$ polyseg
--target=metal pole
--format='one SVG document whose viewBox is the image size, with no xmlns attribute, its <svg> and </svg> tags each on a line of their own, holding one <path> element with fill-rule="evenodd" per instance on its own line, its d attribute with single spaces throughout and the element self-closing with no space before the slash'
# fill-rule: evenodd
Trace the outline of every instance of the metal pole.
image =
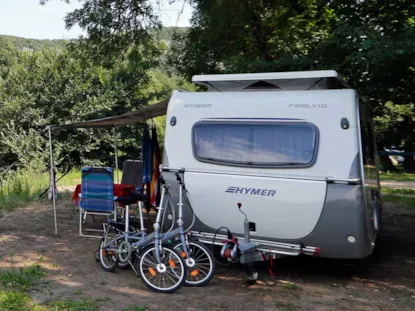
<svg viewBox="0 0 415 311">
<path fill-rule="evenodd" d="M 52 196 L 54 212 L 55 231 L 55 235 L 57 235 L 58 234 L 57 225 L 56 204 L 55 197 L 55 185 L 53 177 L 54 172 L 53 157 L 52 142 L 51 129 L 49 125 L 48 127 L 49 138 L 50 152 L 50 160 L 51 174 L 51 178 L 53 183 L 52 188 Z"/>
<path fill-rule="evenodd" d="M 115 127 L 113 128 L 114 136 L 114 150 L 115 158 L 116 174 L 117 184 L 119 184 L 119 180 L 118 165 L 118 160 L 117 149 L 117 145 L 116 134 Z"/>
</svg>

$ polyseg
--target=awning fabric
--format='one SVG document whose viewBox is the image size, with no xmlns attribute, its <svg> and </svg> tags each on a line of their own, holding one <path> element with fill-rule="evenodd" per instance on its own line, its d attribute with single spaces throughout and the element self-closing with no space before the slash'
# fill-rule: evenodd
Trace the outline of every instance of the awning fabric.
<svg viewBox="0 0 415 311">
<path fill-rule="evenodd" d="M 166 114 L 167 110 L 168 103 L 170 98 L 169 98 L 155 104 L 150 105 L 143 108 L 116 116 L 114 116 L 86 121 L 78 123 L 71 124 L 55 125 L 50 125 L 51 130 L 57 129 L 80 128 L 96 128 L 115 127 L 139 122 L 148 119 L 164 115 Z"/>
</svg>

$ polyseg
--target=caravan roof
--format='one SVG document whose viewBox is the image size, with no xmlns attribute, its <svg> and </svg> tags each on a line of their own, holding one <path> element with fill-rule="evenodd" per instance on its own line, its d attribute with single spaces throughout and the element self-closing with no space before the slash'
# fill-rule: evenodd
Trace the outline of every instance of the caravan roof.
<svg viewBox="0 0 415 311">
<path fill-rule="evenodd" d="M 192 82 L 198 84 L 207 86 L 209 91 L 243 91 L 266 90 L 278 91 L 283 90 L 300 90 L 323 89 L 340 89 L 348 87 L 335 70 L 320 70 L 316 71 L 305 71 L 283 72 L 254 73 L 240 74 L 223 74 L 201 75 L 196 75 L 192 77 Z"/>
</svg>

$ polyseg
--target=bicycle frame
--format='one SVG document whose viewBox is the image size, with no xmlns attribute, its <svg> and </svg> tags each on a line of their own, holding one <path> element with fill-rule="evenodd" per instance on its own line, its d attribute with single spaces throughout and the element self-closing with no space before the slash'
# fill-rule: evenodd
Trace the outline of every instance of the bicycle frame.
<svg viewBox="0 0 415 311">
<path fill-rule="evenodd" d="M 185 185 L 182 179 L 178 173 L 184 173 L 184 169 L 177 169 L 175 174 L 177 180 L 179 184 L 179 198 L 178 209 L 177 228 L 168 232 L 162 236 L 161 241 L 163 243 L 169 240 L 174 238 L 179 237 L 182 245 L 183 250 L 186 255 L 186 262 L 188 266 L 192 267 L 195 263 L 194 259 L 190 257 L 187 232 L 193 227 L 195 220 L 195 214 L 192 209 L 193 218 L 191 223 L 188 228 L 184 228 L 183 203 L 183 192 L 186 191 Z M 162 167 L 160 164 L 160 171 L 162 171 Z M 171 222 L 174 223 L 175 219 Z M 174 210 L 174 208 L 171 209 Z"/>
<path fill-rule="evenodd" d="M 131 245 L 132 250 L 136 251 L 141 249 L 153 242 L 161 247 L 156 247 L 156 259 L 160 264 L 160 250 L 163 243 L 175 238 L 180 237 L 183 249 L 186 255 L 187 264 L 190 266 L 194 266 L 194 260 L 190 257 L 188 243 L 187 233 L 193 225 L 195 220 L 195 215 L 193 212 L 193 219 L 191 224 L 188 228 L 184 229 L 183 210 L 183 191 L 186 189 L 184 183 L 177 171 L 176 176 L 179 183 L 179 191 L 178 216 L 176 222 L 175 209 L 169 205 L 172 212 L 172 223 L 169 229 L 164 233 L 161 232 L 164 224 L 167 206 L 170 202 L 169 198 L 169 186 L 161 177 L 162 189 L 160 203 L 158 208 L 155 222 L 153 226 L 154 228 L 154 232 L 147 235 L 144 228 L 142 213 L 141 202 L 139 202 L 141 231 L 131 234 L 129 233 L 129 205 L 126 205 L 125 212 L 125 231 L 115 237 L 105 244 L 104 247 L 107 252 L 112 252 L 115 254 L 121 253 L 118 248 L 114 249 L 107 246 L 113 243 L 122 240 L 127 242 L 134 241 Z M 177 228 L 173 229 L 175 222 L 178 224 Z M 108 232 L 107 230 L 104 239 L 107 237 Z M 131 266 L 132 266 L 131 261 L 128 260 Z"/>
<path fill-rule="evenodd" d="M 162 191 L 161 198 L 157 213 L 156 220 L 154 224 L 156 230 L 152 233 L 147 235 L 144 227 L 141 202 L 139 202 L 140 215 L 140 219 L 141 231 L 131 234 L 128 229 L 129 227 L 129 207 L 127 204 L 125 212 L 126 216 L 125 231 L 115 237 L 105 244 L 104 247 L 107 252 L 112 252 L 118 255 L 119 251 L 118 247 L 115 249 L 107 247 L 112 243 L 123 240 L 129 243 L 132 240 L 136 242 L 131 243 L 132 250 L 138 250 L 143 248 L 148 245 L 152 242 L 156 243 L 160 243 L 160 241 L 164 236 L 164 234 L 160 233 L 160 222 L 164 222 L 165 212 L 165 208 L 163 206 L 165 195 L 167 191 L 168 186 L 164 184 Z M 172 224 L 165 234 L 169 233 L 174 226 L 174 221 Z M 173 220 L 175 217 L 175 213 L 172 208 Z M 109 231 L 105 231 L 107 232 L 104 238 L 105 239 Z M 159 260 L 159 256 L 157 259 Z M 130 264 L 132 266 L 131 261 Z"/>
</svg>

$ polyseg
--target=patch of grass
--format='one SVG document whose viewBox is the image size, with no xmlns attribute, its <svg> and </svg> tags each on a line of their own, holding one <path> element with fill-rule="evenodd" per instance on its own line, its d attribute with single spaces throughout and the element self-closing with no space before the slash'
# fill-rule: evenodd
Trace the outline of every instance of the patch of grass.
<svg viewBox="0 0 415 311">
<path fill-rule="evenodd" d="M 50 310 L 59 311 L 98 311 L 99 306 L 97 301 L 93 300 L 85 299 L 84 299 L 76 301 L 72 300 L 60 300 L 53 302 L 49 304 Z"/>
<path fill-rule="evenodd" d="M 391 173 L 393 172 L 386 172 L 380 174 L 380 179 L 383 180 L 403 181 L 415 181 L 415 174 L 399 172 Z"/>
<path fill-rule="evenodd" d="M 290 283 L 286 285 L 287 288 L 291 290 L 298 290 L 302 288 L 296 284 L 292 283 Z"/>
<path fill-rule="evenodd" d="M 25 268 L 13 269 L 1 272 L 0 275 L 0 311 L 10 311 L 14 310 L 23 311 L 43 311 L 47 309 L 34 303 L 26 292 L 27 289 L 35 284 L 45 275 L 45 271 L 37 264 Z"/>
<path fill-rule="evenodd" d="M 75 168 L 70 171 L 70 172 L 57 182 L 57 186 L 76 186 L 76 185 L 81 183 L 81 168 Z M 122 170 L 120 170 L 116 171 L 114 167 L 114 181 L 115 183 L 117 179 L 116 177 L 118 171 L 118 175 L 121 182 L 122 174 Z M 57 174 L 56 179 L 57 181 L 63 174 L 58 173 L 60 174 Z"/>
<path fill-rule="evenodd" d="M 402 168 L 398 166 L 396 172 L 380 172 L 379 176 L 381 180 L 404 181 L 415 181 L 415 174 L 407 173 L 403 172 L 403 168 Z M 365 171 L 371 175 L 374 176 L 376 175 L 376 171 L 375 167 L 371 166 L 365 166 Z"/>
<path fill-rule="evenodd" d="M 13 269 L 5 271 L 0 274 L 0 284 L 2 288 L 9 289 L 24 291 L 36 283 L 46 275 L 45 271 L 37 264 L 30 266 L 25 268 Z"/>
<path fill-rule="evenodd" d="M 410 196 L 391 194 L 384 194 L 383 197 L 384 202 L 388 202 L 393 203 L 396 207 L 400 208 L 409 209 L 415 209 L 415 194 L 414 196 Z"/>
<path fill-rule="evenodd" d="M 23 171 L 17 171 L 0 180 L 0 209 L 10 210 L 27 205 L 27 204 L 35 199 L 44 191 L 49 187 L 49 172 L 40 173 Z M 59 181 L 57 180 L 63 176 L 62 172 L 56 175 L 57 187 L 62 186 L 75 186 L 81 183 L 81 172 L 80 168 L 74 168 Z M 114 179 L 116 183 L 117 171 L 114 170 Z M 119 178 L 121 181 L 122 171 L 118 170 Z M 47 198 L 47 193 L 45 193 L 42 198 Z M 58 200 L 60 194 L 62 197 L 62 193 L 58 193 Z"/>
<path fill-rule="evenodd" d="M 30 310 L 28 305 L 29 301 L 29 297 L 24 293 L 17 291 L 0 291 L 0 311 L 19 310 L 23 311 L 28 310 Z"/>
<path fill-rule="evenodd" d="M 415 196 L 415 189 L 407 188 L 396 188 L 398 189 L 392 188 L 387 188 L 383 187 L 382 189 L 382 193 L 385 195 L 392 195 L 411 196 Z"/>
<path fill-rule="evenodd" d="M 20 291 L 8 290 L 0 290 L 0 311 L 53 311 L 48 309 L 33 302 L 27 294 Z"/>
<path fill-rule="evenodd" d="M 47 174 L 37 174 L 33 172 L 16 172 L 1 181 L 0 188 L 0 209 L 12 210 L 18 207 L 24 206 L 31 201 L 46 188 L 47 188 L 49 183 Z"/>
<path fill-rule="evenodd" d="M 47 273 L 37 264 L 25 268 L 11 269 L 0 273 L 0 311 L 99 311 L 99 300 L 82 299 L 77 301 L 71 300 L 60 300 L 54 301 L 46 305 L 37 305 L 26 292 L 31 287 L 37 283 Z M 132 309 L 141 311 L 145 309 Z"/>
</svg>

